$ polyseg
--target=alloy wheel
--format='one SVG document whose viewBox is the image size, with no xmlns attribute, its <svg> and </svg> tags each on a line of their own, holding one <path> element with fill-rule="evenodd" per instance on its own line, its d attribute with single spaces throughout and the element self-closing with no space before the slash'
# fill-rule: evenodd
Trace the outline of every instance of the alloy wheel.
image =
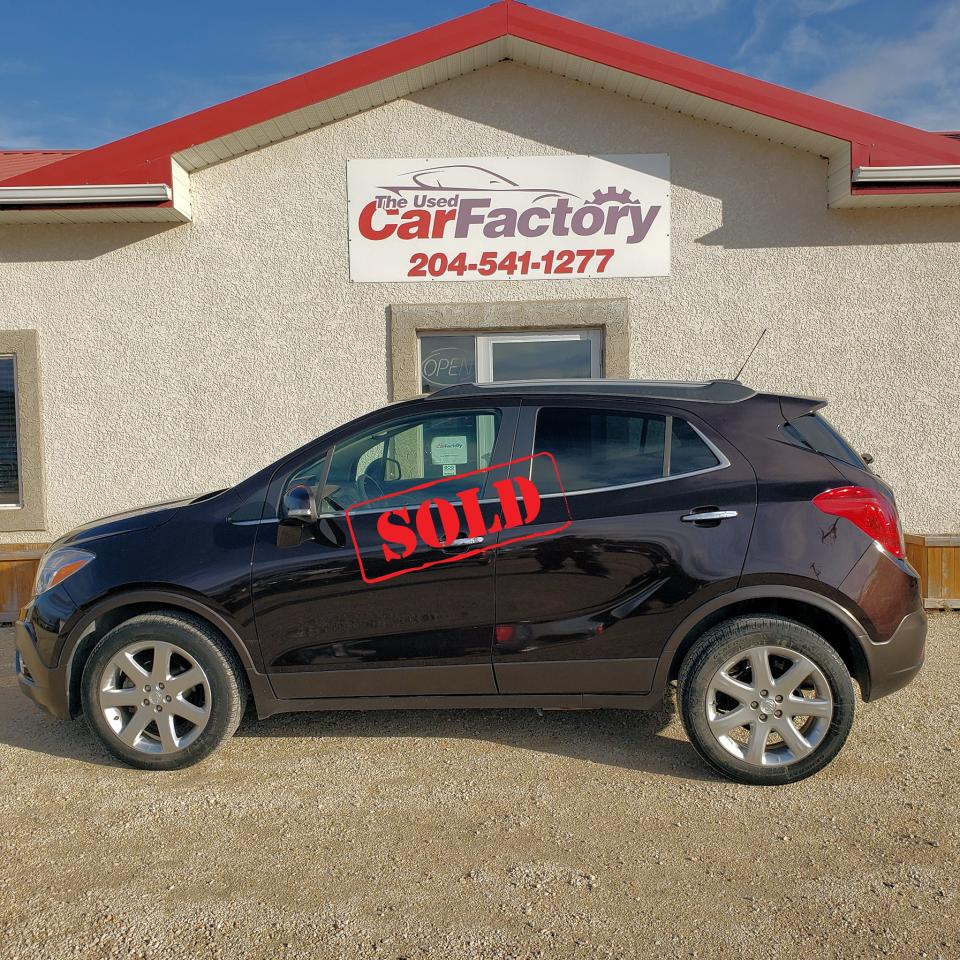
<svg viewBox="0 0 960 960">
<path fill-rule="evenodd" d="M 829 730 L 834 711 L 833 695 L 825 675 L 813 660 L 795 650 L 778 646 L 754 646 L 733 656 L 716 671 L 707 687 L 706 712 L 709 729 L 720 745 L 735 758 L 757 766 L 780 766 L 794 763 L 808 756 L 816 750 Z"/>
<path fill-rule="evenodd" d="M 211 717 L 211 688 L 206 672 L 194 657 L 180 646 L 166 641 L 144 641 L 125 646 L 111 658 L 101 676 L 98 695 L 100 708 L 107 723 L 121 742 L 137 751 L 150 754 L 173 754 L 185 749 L 199 737 Z"/>
</svg>

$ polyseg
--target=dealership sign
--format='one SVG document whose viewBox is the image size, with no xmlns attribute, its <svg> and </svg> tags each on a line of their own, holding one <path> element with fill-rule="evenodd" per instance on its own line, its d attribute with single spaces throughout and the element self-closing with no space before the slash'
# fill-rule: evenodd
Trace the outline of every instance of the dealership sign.
<svg viewBox="0 0 960 960">
<path fill-rule="evenodd" d="M 604 157 L 582 156 L 366 160 L 347 162 L 351 280 L 358 281 L 557 279 L 662 276 L 670 271 L 669 160 L 668 155 L 621 155 Z"/>
</svg>

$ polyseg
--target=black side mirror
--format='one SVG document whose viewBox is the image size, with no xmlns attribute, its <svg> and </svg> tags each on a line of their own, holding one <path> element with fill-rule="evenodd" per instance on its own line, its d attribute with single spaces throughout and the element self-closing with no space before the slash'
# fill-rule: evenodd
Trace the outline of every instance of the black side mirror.
<svg viewBox="0 0 960 960">
<path fill-rule="evenodd" d="M 865 464 L 869 465 L 874 462 L 874 457 L 869 453 L 865 452 L 861 454 L 861 458 Z"/>
<path fill-rule="evenodd" d="M 285 493 L 283 499 L 283 519 L 307 525 L 315 523 L 318 518 L 318 514 L 315 496 L 312 488 L 305 484 L 297 484 L 288 489 Z"/>
</svg>

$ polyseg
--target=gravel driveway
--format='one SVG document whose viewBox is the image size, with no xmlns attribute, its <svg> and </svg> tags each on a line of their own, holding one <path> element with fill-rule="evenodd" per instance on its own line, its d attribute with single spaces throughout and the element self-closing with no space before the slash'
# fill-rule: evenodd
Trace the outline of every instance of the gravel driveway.
<svg viewBox="0 0 960 960">
<path fill-rule="evenodd" d="M 63 723 L 44 716 L 18 693 L 12 674 L 11 630 L 0 630 L 0 952 L 5 958 L 182 957 L 437 958 L 750 957 L 959 957 L 960 953 L 960 663 L 960 613 L 933 616 L 927 667 L 907 690 L 859 710 L 848 746 L 822 775 L 791 787 L 767 789 L 732 785 L 713 776 L 688 746 L 671 704 L 658 714 L 491 711 L 297 715 L 244 723 L 236 739 L 203 765 L 178 773 L 156 774 L 127 769 L 108 758 L 82 723 Z"/>
</svg>

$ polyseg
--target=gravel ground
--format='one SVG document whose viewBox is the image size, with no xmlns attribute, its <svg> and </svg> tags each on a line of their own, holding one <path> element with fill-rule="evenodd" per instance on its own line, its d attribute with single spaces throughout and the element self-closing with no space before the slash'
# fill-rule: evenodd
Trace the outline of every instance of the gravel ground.
<svg viewBox="0 0 960 960">
<path fill-rule="evenodd" d="M 41 714 L 19 694 L 12 676 L 12 631 L 0 630 L 0 953 L 6 958 L 138 957 L 187 958 L 538 958 L 719 957 L 812 958 L 960 956 L 958 801 L 960 789 L 960 613 L 932 617 L 927 667 L 905 692 L 860 708 L 848 746 L 823 774 L 792 787 L 765 789 L 734 786 L 713 776 L 688 746 L 671 702 L 658 714 L 497 711 L 296 715 L 244 723 L 236 739 L 203 765 L 178 773 L 156 774 L 127 769 L 108 758 L 82 723 L 63 723 Z"/>
</svg>

